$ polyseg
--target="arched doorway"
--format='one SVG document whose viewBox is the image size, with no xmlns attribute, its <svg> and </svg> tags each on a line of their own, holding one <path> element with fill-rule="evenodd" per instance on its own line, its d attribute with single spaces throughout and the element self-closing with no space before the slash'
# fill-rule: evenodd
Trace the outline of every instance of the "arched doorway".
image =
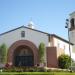
<svg viewBox="0 0 75 75">
<path fill-rule="evenodd" d="M 14 52 L 14 65 L 17 66 L 34 66 L 34 56 L 33 52 L 29 47 L 25 46 L 19 46 Z"/>
<path fill-rule="evenodd" d="M 30 41 L 26 40 L 21 40 L 17 41 L 11 45 L 8 51 L 7 58 L 7 63 L 11 63 L 13 66 L 18 66 L 21 62 L 21 65 L 20 66 L 24 65 L 27 66 L 29 65 L 34 66 L 38 64 L 39 64 L 38 50 L 38 49 L 35 44 Z M 28 63 L 27 65 L 27 62 L 28 62 L 32 61 L 34 61 L 30 64 Z M 26 54 L 27 51 L 29 53 Z M 27 60 L 26 62 L 23 60 Z M 16 65 L 17 63 L 18 65 Z M 25 52 L 26 53 L 24 53 L 24 52 Z M 29 59 L 30 60 L 28 60 L 28 59 Z M 18 62 L 19 62 L 19 63 L 18 64 Z M 23 63 L 25 64 L 22 64 Z"/>
</svg>

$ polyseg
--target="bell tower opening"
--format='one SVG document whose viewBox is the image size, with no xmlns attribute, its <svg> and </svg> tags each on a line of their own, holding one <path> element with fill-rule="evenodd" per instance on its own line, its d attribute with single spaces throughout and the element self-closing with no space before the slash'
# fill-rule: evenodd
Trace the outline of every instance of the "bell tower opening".
<svg viewBox="0 0 75 75">
<path fill-rule="evenodd" d="M 73 29 L 75 27 L 74 23 L 74 19 L 73 17 L 70 21 L 71 25 L 71 29 Z"/>
</svg>

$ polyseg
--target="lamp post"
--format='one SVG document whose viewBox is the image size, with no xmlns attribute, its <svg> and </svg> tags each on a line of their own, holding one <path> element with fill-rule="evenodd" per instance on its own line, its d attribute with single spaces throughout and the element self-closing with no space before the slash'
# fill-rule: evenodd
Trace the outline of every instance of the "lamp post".
<svg viewBox="0 0 75 75">
<path fill-rule="evenodd" d="M 71 53 L 70 42 L 70 35 L 69 30 L 70 32 L 69 23 L 69 19 L 66 19 L 66 24 L 65 28 L 69 29 L 68 30 L 68 36 L 69 44 L 69 48 L 70 60 L 70 71 L 72 71 L 71 66 L 72 66 L 71 57 Z"/>
</svg>

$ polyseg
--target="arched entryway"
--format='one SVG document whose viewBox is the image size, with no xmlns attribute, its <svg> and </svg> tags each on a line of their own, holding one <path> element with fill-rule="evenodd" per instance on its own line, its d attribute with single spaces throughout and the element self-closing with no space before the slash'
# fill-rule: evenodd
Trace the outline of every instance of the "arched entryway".
<svg viewBox="0 0 75 75">
<path fill-rule="evenodd" d="M 12 63 L 16 66 L 34 66 L 34 56 L 33 52 L 29 47 L 25 46 L 21 45 L 23 46 L 19 46 L 14 52 L 14 61 L 13 62 L 15 63 Z"/>
<path fill-rule="evenodd" d="M 7 63 L 10 63 L 15 66 L 34 66 L 38 64 L 39 64 L 38 61 L 38 50 L 36 46 L 31 42 L 27 40 L 21 40 L 17 41 L 11 45 L 11 46 L 8 51 Z M 26 60 L 27 60 L 27 61 L 26 62 Z"/>
</svg>

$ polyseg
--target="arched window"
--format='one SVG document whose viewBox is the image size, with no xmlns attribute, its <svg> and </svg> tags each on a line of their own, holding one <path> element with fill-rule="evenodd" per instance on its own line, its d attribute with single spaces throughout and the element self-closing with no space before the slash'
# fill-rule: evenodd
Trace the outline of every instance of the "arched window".
<svg viewBox="0 0 75 75">
<path fill-rule="evenodd" d="M 21 37 L 25 37 L 25 31 L 21 31 Z"/>
<path fill-rule="evenodd" d="M 71 22 L 71 28 L 74 28 L 74 18 L 72 18 L 70 22 Z"/>
</svg>

